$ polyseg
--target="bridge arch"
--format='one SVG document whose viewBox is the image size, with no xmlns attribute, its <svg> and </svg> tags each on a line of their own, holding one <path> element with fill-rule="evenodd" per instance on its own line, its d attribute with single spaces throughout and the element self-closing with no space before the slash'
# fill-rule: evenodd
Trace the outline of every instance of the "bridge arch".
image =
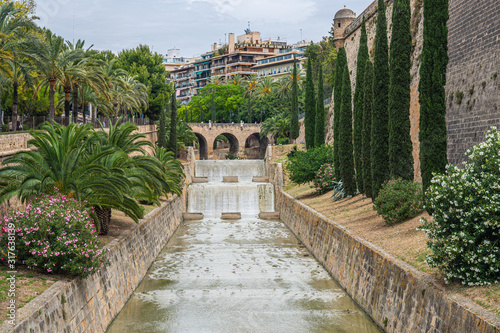
<svg viewBox="0 0 500 333">
<path fill-rule="evenodd" d="M 257 158 L 259 159 L 263 159 L 265 158 L 265 154 L 269 141 L 268 137 L 264 136 L 264 137 L 259 133 L 252 133 L 245 141 L 245 149 L 256 149 Z M 257 149 L 256 147 L 252 145 L 256 143 L 255 142 L 257 143 Z"/>
<path fill-rule="evenodd" d="M 252 136 L 259 139 L 259 158 L 264 158 L 266 149 L 268 142 L 268 138 L 261 138 L 260 134 L 261 124 L 246 124 L 238 123 L 234 124 L 224 123 L 191 123 L 189 125 L 198 138 L 200 149 L 200 159 L 214 159 L 214 142 L 219 135 L 223 135 L 229 140 L 230 146 L 230 156 L 239 156 L 244 157 L 243 152 L 248 138 Z"/>
<path fill-rule="evenodd" d="M 194 132 L 194 133 L 198 139 L 199 147 L 199 159 L 202 160 L 207 160 L 208 158 L 208 146 L 206 138 L 201 134 L 199 133 Z"/>
</svg>

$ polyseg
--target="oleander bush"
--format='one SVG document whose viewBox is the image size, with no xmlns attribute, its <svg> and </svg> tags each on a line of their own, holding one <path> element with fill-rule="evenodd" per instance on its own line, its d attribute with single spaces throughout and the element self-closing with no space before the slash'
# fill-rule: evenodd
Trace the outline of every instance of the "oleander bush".
<svg viewBox="0 0 500 333">
<path fill-rule="evenodd" d="M 423 201 L 422 188 L 421 184 L 411 181 L 398 179 L 387 181 L 383 184 L 378 196 L 374 201 L 374 209 L 383 217 L 385 222 L 389 225 L 405 221 L 406 220 L 417 215 L 423 211 Z"/>
<path fill-rule="evenodd" d="M 440 268 L 445 275 L 446 282 L 458 281 L 465 285 L 487 285 L 500 282 L 500 133 L 496 128 L 492 128 L 486 135 L 486 141 L 467 151 L 468 161 L 464 163 L 464 168 L 460 169 L 456 166 L 448 166 L 445 173 L 434 176 L 426 194 L 426 205 L 433 213 L 433 220 L 422 219 L 423 227 L 429 239 L 428 246 L 432 252 L 427 257 L 427 261 L 431 266 Z"/>
<path fill-rule="evenodd" d="M 18 211 L 7 217 L 1 222 L 0 245 L 4 250 L 14 246 L 18 261 L 22 262 L 32 269 L 38 269 L 50 273 L 61 273 L 84 277 L 98 271 L 104 263 L 103 251 L 99 249 L 98 233 L 89 212 L 73 199 L 57 193 L 53 195 L 48 195 L 33 199 L 27 206 L 25 211 Z M 14 243 L 9 244 L 9 235 Z M 8 234 L 13 232 L 14 236 Z"/>
<path fill-rule="evenodd" d="M 326 163 L 333 163 L 333 150 L 331 146 L 325 145 L 313 148 L 306 151 L 293 151 L 288 154 L 288 158 L 287 169 L 290 173 L 290 180 L 297 184 L 305 184 L 314 180 L 320 167 Z"/>
<path fill-rule="evenodd" d="M 336 183 L 336 180 L 334 174 L 334 168 L 333 163 L 327 163 L 323 164 L 317 172 L 313 181 L 313 188 L 315 188 L 318 193 L 323 194 L 333 189 Z"/>
</svg>

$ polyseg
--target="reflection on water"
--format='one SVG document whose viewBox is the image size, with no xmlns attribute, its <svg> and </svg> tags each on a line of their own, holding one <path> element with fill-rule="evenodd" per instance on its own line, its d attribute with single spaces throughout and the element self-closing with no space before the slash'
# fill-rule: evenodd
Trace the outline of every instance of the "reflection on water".
<svg viewBox="0 0 500 333">
<path fill-rule="evenodd" d="M 185 222 L 179 229 L 153 264 L 144 280 L 108 330 L 109 333 L 126 332 L 265 332 L 381 332 L 372 322 L 352 301 L 282 223 L 251 218 L 232 222 L 218 219 Z"/>
</svg>

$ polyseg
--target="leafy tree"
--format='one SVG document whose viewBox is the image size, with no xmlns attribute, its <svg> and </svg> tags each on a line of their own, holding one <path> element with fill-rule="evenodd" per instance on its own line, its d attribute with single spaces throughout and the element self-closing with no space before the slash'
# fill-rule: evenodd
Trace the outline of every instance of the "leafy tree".
<svg viewBox="0 0 500 333">
<path fill-rule="evenodd" d="M 320 62 L 318 73 L 318 82 L 316 108 L 315 131 L 315 146 L 320 146 L 325 144 L 325 109 L 324 105 L 323 74 L 322 65 Z"/>
<path fill-rule="evenodd" d="M 410 132 L 411 127 L 410 118 L 410 90 L 411 78 L 410 74 L 411 64 L 411 52 L 412 38 L 410 30 L 410 24 L 411 12 L 409 0 L 395 0 L 393 6 L 393 14 L 392 19 L 393 29 L 390 47 L 390 75 L 389 98 L 389 156 L 390 176 L 395 179 L 413 180 L 413 165 L 412 144 Z"/>
<path fill-rule="evenodd" d="M 364 192 L 368 198 L 372 198 L 372 183 L 371 160 L 371 139 L 372 119 L 373 97 L 373 65 L 369 59 L 367 59 L 365 68 L 363 106 L 363 126 L 362 149 L 362 168 L 363 186 Z"/>
<path fill-rule="evenodd" d="M 334 153 L 334 163 L 335 179 L 341 179 L 340 168 L 340 163 L 339 146 L 341 138 L 340 135 L 340 118 L 342 99 L 343 71 L 347 68 L 347 58 L 346 53 L 343 47 L 339 49 L 336 64 L 335 74 L 334 97 L 334 147 L 333 145 Z"/>
<path fill-rule="evenodd" d="M 309 57 L 308 62 L 306 77 L 305 98 L 305 117 L 304 121 L 305 125 L 305 140 L 307 149 L 314 148 L 315 133 L 316 113 L 316 107 L 314 86 L 311 60 Z"/>
<path fill-rule="evenodd" d="M 369 58 L 367 41 L 366 25 L 364 19 L 361 28 L 360 44 L 357 59 L 356 83 L 354 97 L 354 107 L 353 111 L 354 117 L 354 130 L 353 134 L 354 142 L 354 153 L 356 176 L 356 181 L 358 189 L 361 193 L 365 193 L 364 189 L 363 172 L 362 146 L 363 144 L 363 124 L 364 102 L 364 98 L 365 82 L 364 78 L 365 74 L 366 63 Z"/>
<path fill-rule="evenodd" d="M 177 157 L 177 106 L 177 102 L 175 90 L 174 91 L 171 95 L 171 107 L 170 128 L 169 145 L 170 149 L 174 154 L 175 157 Z"/>
<path fill-rule="evenodd" d="M 448 19 L 448 0 L 424 0 L 423 45 L 421 59 L 419 90 L 420 114 L 419 134 L 420 146 L 420 155 L 422 178 L 424 193 L 430 185 L 433 173 L 443 173 L 447 164 L 447 154 L 446 111 L 445 98 L 446 70 L 448 59 L 447 51 L 448 49 L 447 42 L 448 29 L 446 23 Z"/>
<path fill-rule="evenodd" d="M 124 50 L 118 54 L 119 63 L 118 66 L 126 71 L 132 76 L 136 76 L 138 81 L 146 86 L 149 98 L 149 106 L 145 113 L 146 116 L 153 120 L 157 120 L 161 111 L 164 102 L 161 95 L 167 88 L 165 67 L 162 64 L 163 60 L 161 54 L 153 53 L 149 47 L 145 45 L 140 45 L 134 49 L 130 49 Z"/>
<path fill-rule="evenodd" d="M 352 110 L 352 99 L 350 75 L 347 67 L 345 66 L 343 78 L 341 108 L 339 129 L 340 133 L 339 153 L 340 169 L 341 178 L 343 182 L 344 190 L 346 195 L 354 195 L 356 192 L 356 182 L 354 168 L 353 143 Z"/>
<path fill-rule="evenodd" d="M 388 127 L 388 91 L 389 75 L 388 52 L 387 29 L 385 2 L 384 0 L 378 0 L 378 8 L 375 43 L 374 74 L 374 83 L 373 90 L 375 92 L 372 114 L 372 135 L 371 150 L 372 176 L 373 186 L 372 190 L 373 198 L 377 197 L 383 183 L 390 178 L 389 169 L 389 161 L 388 142 L 389 138 Z"/>
<path fill-rule="evenodd" d="M 294 140 L 298 138 L 299 134 L 298 113 L 298 77 L 296 59 L 294 55 L 294 65 L 292 75 L 292 85 L 291 89 L 292 93 L 291 102 L 291 113 L 290 134 L 292 139 Z"/>
</svg>

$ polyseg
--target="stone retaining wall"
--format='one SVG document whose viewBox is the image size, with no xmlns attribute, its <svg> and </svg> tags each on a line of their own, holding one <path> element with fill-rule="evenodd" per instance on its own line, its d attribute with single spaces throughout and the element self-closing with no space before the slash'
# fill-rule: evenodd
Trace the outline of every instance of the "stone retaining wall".
<svg viewBox="0 0 500 333">
<path fill-rule="evenodd" d="M 54 332 L 58 333 L 89 332 L 93 333 L 104 332 L 109 325 L 122 308 L 143 278 L 151 264 L 166 244 L 181 222 L 184 209 L 184 201 L 180 197 L 175 196 L 150 213 L 132 230 L 126 232 L 105 247 L 109 252 L 107 256 L 111 263 L 97 273 L 85 279 L 78 278 L 69 282 L 61 281 L 57 282 L 38 297 L 17 312 L 17 326 L 13 327 L 6 322 L 0 327 L 0 332 L 17 332 L 21 333 L 34 332 Z"/>
<path fill-rule="evenodd" d="M 276 206 L 282 220 L 343 288 L 366 312 L 375 322 L 387 332 L 430 332 L 499 333 L 500 319 L 469 300 L 459 295 L 449 294 L 432 278 L 389 254 L 379 247 L 353 234 L 344 227 L 327 218 L 283 191 L 282 186 L 281 164 L 272 164 L 270 168 L 269 178 L 276 183 Z"/>
</svg>

